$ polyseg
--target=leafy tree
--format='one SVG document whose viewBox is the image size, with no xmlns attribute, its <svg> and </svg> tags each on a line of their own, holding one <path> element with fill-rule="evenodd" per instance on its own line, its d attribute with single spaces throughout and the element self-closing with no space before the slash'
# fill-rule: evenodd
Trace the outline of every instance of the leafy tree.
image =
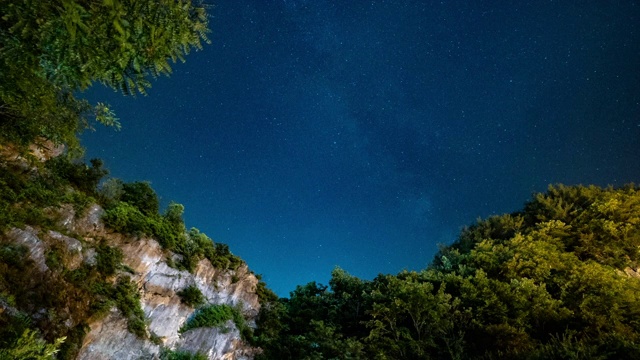
<svg viewBox="0 0 640 360">
<path fill-rule="evenodd" d="M 159 200 L 157 195 L 151 186 L 149 182 L 137 181 L 135 182 L 123 184 L 123 193 L 119 199 L 132 205 L 146 215 L 154 215 L 159 213 Z"/>
<path fill-rule="evenodd" d="M 197 307 L 205 303 L 206 299 L 202 293 L 197 286 L 191 285 L 176 293 L 180 296 L 182 302 L 192 307 Z"/>
<path fill-rule="evenodd" d="M 58 349 L 65 339 L 64 337 L 57 339 L 51 345 L 39 337 L 37 332 L 32 330 L 25 330 L 21 337 L 17 339 L 15 343 L 11 347 L 4 349 L 0 349 L 0 360 L 51 360 L 55 359 L 55 355 L 58 351 Z"/>
<path fill-rule="evenodd" d="M 98 192 L 99 198 L 102 204 L 108 207 L 114 206 L 121 198 L 124 193 L 124 183 L 121 179 L 115 178 L 109 178 L 100 185 Z"/>
<path fill-rule="evenodd" d="M 421 279 L 417 273 L 404 272 L 396 276 L 379 277 L 374 283 L 376 288 L 371 292 L 374 302 L 369 312 L 372 318 L 367 324 L 371 331 L 367 339 L 372 343 L 378 354 L 386 354 L 380 358 L 404 359 L 425 358 L 438 355 L 442 349 L 450 349 L 453 342 L 444 344 L 445 335 L 451 335 L 454 329 L 454 314 L 460 300 L 453 300 L 451 295 L 446 293 L 444 285 L 440 285 L 437 290 L 433 283 Z"/>
<path fill-rule="evenodd" d="M 70 184 L 76 189 L 90 195 L 96 195 L 98 184 L 104 176 L 108 174 L 107 170 L 103 168 L 103 161 L 99 159 L 90 159 L 90 166 L 81 162 L 72 160 L 68 154 L 53 158 L 47 161 L 45 165 L 50 171 L 53 178 L 57 181 L 59 185 L 65 185 Z"/>
<path fill-rule="evenodd" d="M 198 2 L 175 0 L 133 1 L 115 0 L 101 1 L 77 0 L 33 1 L 8 0 L 0 2 L 0 65 L 3 70 L 0 74 L 0 125 L 3 139 L 26 145 L 40 136 L 61 143 L 78 146 L 76 132 L 88 128 L 90 117 L 104 124 L 119 126 L 118 120 L 106 104 L 99 103 L 94 106 L 73 96 L 74 91 L 85 89 L 96 81 L 128 94 L 145 93 L 150 85 L 149 79 L 172 72 L 169 61 L 182 61 L 192 48 L 201 49 L 203 40 L 207 43 L 208 21 L 204 7 Z"/>
<path fill-rule="evenodd" d="M 640 189 L 633 185 L 616 188 L 551 186 L 546 193 L 536 195 L 521 212 L 488 218 L 464 229 L 457 241 L 441 248 L 429 267 L 421 272 L 402 272 L 396 275 L 380 275 L 372 281 L 357 279 L 338 268 L 333 271 L 329 288 L 313 282 L 297 288 L 290 296 L 266 307 L 259 320 L 258 342 L 264 350 L 263 359 L 483 359 L 639 359 L 640 353 L 640 283 L 636 275 L 640 262 Z"/>
</svg>

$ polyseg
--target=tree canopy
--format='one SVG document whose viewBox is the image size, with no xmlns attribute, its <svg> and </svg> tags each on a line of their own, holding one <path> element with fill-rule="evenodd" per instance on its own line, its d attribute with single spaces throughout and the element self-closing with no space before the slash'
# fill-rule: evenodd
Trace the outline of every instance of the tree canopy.
<svg viewBox="0 0 640 360">
<path fill-rule="evenodd" d="M 28 144 L 40 137 L 73 146 L 77 145 L 76 132 L 89 128 L 91 118 L 106 125 L 119 126 L 118 120 L 108 106 L 101 103 L 92 106 L 86 101 L 75 98 L 74 93 L 98 82 L 127 94 L 146 93 L 152 78 L 172 73 L 170 62 L 182 61 L 192 49 L 201 49 L 203 41 L 207 43 L 208 20 L 204 6 L 199 2 L 184 0 L 127 1 L 123 0 L 58 0 L 50 1 L 28 0 L 8 0 L 0 2 L 0 104 L 0 136 L 16 144 Z"/>
<path fill-rule="evenodd" d="M 329 287 L 314 283 L 298 287 L 288 298 L 266 307 L 260 319 L 257 340 L 265 350 L 262 359 L 640 359 L 640 275 L 636 272 L 640 263 L 640 189 L 632 184 L 618 189 L 560 185 L 550 187 L 546 193 L 536 195 L 521 212 L 488 218 L 465 229 L 456 242 L 441 249 L 428 268 L 418 272 L 404 271 L 396 275 L 380 275 L 372 281 L 361 280 L 338 268 L 333 271 Z"/>
</svg>

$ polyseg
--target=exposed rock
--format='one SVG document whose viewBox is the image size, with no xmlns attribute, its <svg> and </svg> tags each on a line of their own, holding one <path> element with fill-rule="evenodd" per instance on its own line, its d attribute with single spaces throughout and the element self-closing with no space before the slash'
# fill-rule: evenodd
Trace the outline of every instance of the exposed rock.
<svg viewBox="0 0 640 360">
<path fill-rule="evenodd" d="M 105 233 L 104 225 L 101 219 L 104 214 L 104 210 L 99 205 L 95 204 L 90 205 L 87 209 L 86 208 L 80 218 L 71 204 L 66 204 L 54 209 L 50 209 L 50 211 L 54 212 L 57 219 L 57 225 L 66 228 L 68 231 L 87 236 L 92 236 L 101 235 Z"/>
<path fill-rule="evenodd" d="M 30 152 L 38 161 L 43 162 L 60 155 L 64 152 L 65 148 L 64 145 L 55 145 L 52 141 L 41 138 L 36 141 L 36 143 L 30 145 L 29 148 Z"/>
<path fill-rule="evenodd" d="M 260 307 L 256 291 L 258 280 L 244 264 L 235 271 L 222 271 L 213 267 L 208 260 L 200 260 L 193 274 L 186 271 L 181 271 L 168 266 L 165 259 L 174 255 L 163 250 L 157 241 L 149 238 L 134 239 L 106 232 L 100 218 L 104 212 L 99 206 L 95 205 L 87 209 L 83 217 L 67 216 L 66 226 L 83 235 L 88 240 L 94 237 L 104 238 L 110 246 L 118 246 L 124 254 L 123 262 L 135 273 L 130 278 L 137 284 L 141 294 L 142 308 L 147 318 L 149 333 L 158 338 L 164 347 L 193 351 L 200 351 L 211 359 L 245 360 L 252 359 L 256 350 L 241 340 L 239 332 L 231 321 L 226 327 L 226 332 L 216 328 L 194 329 L 180 336 L 179 330 L 195 309 L 183 304 L 177 293 L 190 285 L 198 287 L 205 297 L 208 303 L 219 304 L 240 305 L 249 324 L 254 324 Z M 90 325 L 91 330 L 83 348 L 83 354 L 99 354 L 105 358 L 124 358 L 113 345 L 115 340 L 126 342 L 126 347 L 139 356 L 156 354 L 154 344 L 147 340 L 132 341 L 128 336 L 136 337 L 129 333 L 123 340 L 121 332 L 126 330 L 126 320 L 111 316 Z M 89 261 L 89 255 L 85 248 L 84 261 Z"/>
<path fill-rule="evenodd" d="M 91 265 L 96 265 L 97 261 L 96 259 L 97 253 L 97 251 L 93 248 L 84 248 L 83 251 L 83 260 L 86 264 Z"/>
<path fill-rule="evenodd" d="M 229 304 L 242 306 L 243 313 L 250 318 L 256 318 L 260 307 L 256 291 L 258 280 L 249 270 L 246 265 L 242 265 L 234 272 L 219 273 L 217 269 L 213 268 L 208 261 L 201 261 L 198 265 L 195 271 L 195 280 L 203 294 L 209 302 L 219 304 L 225 303 Z M 216 287 L 204 286 L 212 283 L 218 284 Z"/>
<path fill-rule="evenodd" d="M 24 230 L 15 228 L 9 231 L 7 235 L 9 239 L 18 244 L 27 246 L 29 249 L 29 257 L 34 261 L 37 268 L 42 272 L 46 272 L 50 270 L 46 264 L 45 256 L 46 244 L 38 238 L 38 232 L 34 229 L 28 226 Z"/>
<path fill-rule="evenodd" d="M 24 151 L 21 147 L 13 144 L 4 144 L 0 145 L 0 157 L 23 171 L 29 171 L 34 170 L 38 162 L 42 163 L 54 157 L 61 155 L 65 149 L 64 145 L 55 145 L 52 141 L 42 138 L 38 138 L 34 143 L 29 146 L 28 151 Z"/>
<path fill-rule="evenodd" d="M 141 298 L 141 306 L 147 319 L 148 331 L 156 343 L 127 332 L 127 320 L 114 307 L 108 315 L 89 324 L 90 329 L 79 352 L 78 359 L 157 359 L 161 348 L 157 342 L 167 348 L 201 352 L 211 359 L 242 360 L 252 359 L 257 350 L 243 341 L 234 323 L 230 321 L 222 328 L 203 328 L 193 329 L 181 335 L 179 330 L 196 309 L 182 303 L 178 292 L 189 286 L 196 286 L 210 304 L 226 304 L 240 307 L 249 325 L 255 326 L 255 320 L 260 308 L 256 291 L 258 280 L 244 264 L 235 271 L 215 269 L 208 260 L 201 260 L 193 273 L 178 270 L 167 265 L 166 259 L 176 255 L 162 249 L 158 242 L 150 238 L 133 238 L 106 230 L 101 220 L 104 211 L 99 205 L 91 205 L 79 217 L 71 205 L 64 206 L 49 209 L 50 214 L 57 220 L 57 225 L 72 233 L 82 237 L 82 241 L 52 230 L 42 235 L 34 228 L 12 229 L 7 235 L 10 241 L 28 246 L 30 258 L 34 260 L 39 270 L 43 272 L 49 271 L 45 261 L 45 252 L 53 246 L 64 249 L 64 266 L 69 269 L 76 269 L 83 263 L 96 264 L 96 238 L 122 250 L 124 256 L 123 263 L 129 269 L 121 275 L 128 275 L 138 286 Z M 69 328 L 77 322 L 68 320 Z"/>
<path fill-rule="evenodd" d="M 77 357 L 78 360 L 113 360 L 111 359 L 126 360 L 151 359 L 157 358 L 160 351 L 160 347 L 148 341 L 140 339 L 127 331 L 127 321 L 114 307 L 105 318 L 91 324 L 91 330 L 86 336 L 82 347 Z"/>
<path fill-rule="evenodd" d="M 104 233 L 105 230 L 104 225 L 101 219 L 104 214 L 104 210 L 100 206 L 96 204 L 92 204 L 85 210 L 84 215 L 74 223 L 74 231 L 83 234 L 99 234 Z"/>
<path fill-rule="evenodd" d="M 637 278 L 635 279 L 640 279 L 640 274 L 638 271 L 638 269 L 633 269 L 629 267 L 628 267 L 624 269 L 625 274 L 630 277 Z"/>
<path fill-rule="evenodd" d="M 82 244 L 79 240 L 66 236 L 54 231 L 49 231 L 47 234 L 50 239 L 63 246 L 65 250 L 64 259 L 66 267 L 71 270 L 77 269 L 83 262 L 83 256 L 82 251 L 83 249 Z"/>
<path fill-rule="evenodd" d="M 232 321 L 228 321 L 225 325 L 219 328 L 199 328 L 190 330 L 184 333 L 180 348 L 194 353 L 199 352 L 205 355 L 210 359 L 241 360 L 252 359 L 255 354 L 255 349 L 248 347 L 239 340 L 240 336 L 238 329 L 235 327 Z"/>
</svg>

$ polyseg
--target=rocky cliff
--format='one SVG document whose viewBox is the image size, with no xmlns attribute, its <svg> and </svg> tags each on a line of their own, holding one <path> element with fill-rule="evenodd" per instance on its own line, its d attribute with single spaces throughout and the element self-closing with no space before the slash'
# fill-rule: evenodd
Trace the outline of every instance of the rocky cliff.
<svg viewBox="0 0 640 360">
<path fill-rule="evenodd" d="M 252 359 L 258 349 L 252 347 L 243 339 L 233 321 L 229 321 L 222 327 L 192 329 L 181 334 L 179 330 L 196 309 L 183 303 L 177 293 L 189 286 L 196 286 L 209 304 L 226 304 L 239 308 L 250 326 L 254 326 L 260 307 L 256 290 L 258 280 L 244 264 L 235 270 L 222 270 L 214 268 L 207 259 L 200 260 L 192 273 L 169 266 L 167 260 L 179 256 L 162 249 L 158 242 L 152 238 L 127 236 L 107 230 L 101 220 L 104 210 L 94 203 L 78 215 L 70 204 L 48 210 L 51 217 L 56 219 L 55 230 L 43 230 L 32 227 L 14 228 L 5 234 L 3 242 L 28 247 L 28 256 L 33 262 L 33 266 L 43 277 L 54 276 L 54 270 L 49 268 L 47 254 L 53 249 L 62 249 L 62 262 L 66 271 L 72 271 L 84 265 L 95 265 L 98 244 L 120 249 L 123 255 L 122 266 L 118 273 L 126 273 L 138 289 L 146 324 L 146 336 L 140 336 L 129 332 L 126 317 L 114 306 L 97 318 L 75 318 L 69 310 L 63 325 L 70 329 L 83 321 L 88 327 L 77 354 L 77 359 L 158 359 L 163 348 L 203 354 L 209 359 Z M 6 310 L 7 304 L 0 304 Z"/>
</svg>

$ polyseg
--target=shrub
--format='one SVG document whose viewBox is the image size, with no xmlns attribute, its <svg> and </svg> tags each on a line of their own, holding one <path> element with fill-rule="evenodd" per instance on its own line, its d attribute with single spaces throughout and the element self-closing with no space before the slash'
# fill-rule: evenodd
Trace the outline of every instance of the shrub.
<svg viewBox="0 0 640 360">
<path fill-rule="evenodd" d="M 137 208 L 145 215 L 155 215 L 159 214 L 159 200 L 157 195 L 151 187 L 149 182 L 136 182 L 123 184 L 123 193 L 120 200 L 126 202 Z"/>
<path fill-rule="evenodd" d="M 115 206 L 106 210 L 103 219 L 106 225 L 118 232 L 136 235 L 145 234 L 152 234 L 147 217 L 143 214 L 137 208 L 130 204 L 125 202 L 120 202 Z"/>
<path fill-rule="evenodd" d="M 45 263 L 49 269 L 54 270 L 60 270 L 64 268 L 63 255 L 63 251 L 58 247 L 52 247 L 45 255 Z"/>
<path fill-rule="evenodd" d="M 205 298 L 200 290 L 195 286 L 192 285 L 185 288 L 179 292 L 177 294 L 181 297 L 181 301 L 187 305 L 193 307 L 197 307 L 205 303 Z"/>
<path fill-rule="evenodd" d="M 124 183 L 121 179 L 115 178 L 110 178 L 102 183 L 100 187 L 98 192 L 100 201 L 104 206 L 109 207 L 117 203 L 121 198 L 124 193 Z"/>
<path fill-rule="evenodd" d="M 0 349 L 0 359 L 33 359 L 42 360 L 55 359 L 55 355 L 58 351 L 58 349 L 65 339 L 64 337 L 56 339 L 53 344 L 48 343 L 40 337 L 37 331 L 33 330 L 25 330 L 20 337 L 8 348 Z"/>
<path fill-rule="evenodd" d="M 16 268 L 22 268 L 24 265 L 24 260 L 29 250 L 26 246 L 22 245 L 8 244 L 3 244 L 0 248 L 0 262 L 4 263 L 12 267 Z"/>
<path fill-rule="evenodd" d="M 71 360 L 76 358 L 79 351 L 82 346 L 83 339 L 89 329 L 89 326 L 85 324 L 78 324 L 67 333 L 67 338 L 60 348 L 60 351 L 57 356 L 58 359 Z"/>
<path fill-rule="evenodd" d="M 95 198 L 92 197 L 83 192 L 71 191 L 64 196 L 61 200 L 63 202 L 72 204 L 75 211 L 75 216 L 80 218 L 85 209 L 86 209 L 92 204 L 96 202 Z"/>
<path fill-rule="evenodd" d="M 225 324 L 227 321 L 232 320 L 240 332 L 243 339 L 250 339 L 252 334 L 251 330 L 248 326 L 239 308 L 224 304 L 218 305 L 212 304 L 202 308 L 195 312 L 193 316 L 180 328 L 179 332 L 182 333 L 195 328 L 206 327 L 219 327 Z"/>
<path fill-rule="evenodd" d="M 99 159 L 90 159 L 91 167 L 82 162 L 72 161 L 69 155 L 52 158 L 46 162 L 45 167 L 50 170 L 50 174 L 53 180 L 60 185 L 65 185 L 69 184 L 81 191 L 88 194 L 96 194 L 98 184 L 103 177 L 108 174 L 107 170 L 103 168 L 103 161 Z"/>
<path fill-rule="evenodd" d="M 96 264 L 97 270 L 105 276 L 109 276 L 115 274 L 118 269 L 120 268 L 123 257 L 123 253 L 120 249 L 115 247 L 111 247 L 103 243 L 96 247 L 97 253 L 96 260 Z"/>
<path fill-rule="evenodd" d="M 137 287 L 130 279 L 131 278 L 125 276 L 118 279 L 118 281 L 114 290 L 114 298 L 117 308 L 121 311 L 122 315 L 126 317 L 128 321 L 128 330 L 139 337 L 144 338 L 146 335 L 146 326 L 144 318 L 144 313 L 140 304 L 140 296 Z"/>
<path fill-rule="evenodd" d="M 233 309 L 231 306 L 224 304 L 220 305 L 212 304 L 197 310 L 194 315 L 180 328 L 179 332 L 182 333 L 195 328 L 206 327 L 218 327 L 222 325 L 227 321 L 233 319 Z"/>
<path fill-rule="evenodd" d="M 160 360 L 205 360 L 208 358 L 199 352 L 193 354 L 187 351 L 181 350 L 177 350 L 163 349 L 160 355 Z"/>
</svg>

